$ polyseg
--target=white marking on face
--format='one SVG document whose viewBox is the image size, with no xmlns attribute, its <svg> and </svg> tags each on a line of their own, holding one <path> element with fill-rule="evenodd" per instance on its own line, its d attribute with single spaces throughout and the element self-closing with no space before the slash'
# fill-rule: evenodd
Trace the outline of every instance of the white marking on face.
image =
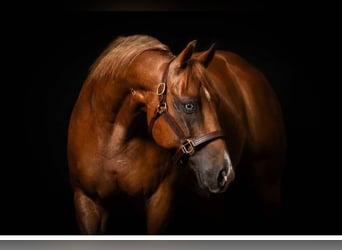
<svg viewBox="0 0 342 250">
<path fill-rule="evenodd" d="M 211 97 L 209 92 L 208 91 L 205 87 L 203 87 L 204 91 L 206 97 L 209 102 L 211 101 Z"/>
<path fill-rule="evenodd" d="M 228 165 L 228 172 L 226 176 L 228 176 L 232 170 L 232 165 L 228 152 L 225 152 L 224 154 L 224 158 Z"/>
</svg>

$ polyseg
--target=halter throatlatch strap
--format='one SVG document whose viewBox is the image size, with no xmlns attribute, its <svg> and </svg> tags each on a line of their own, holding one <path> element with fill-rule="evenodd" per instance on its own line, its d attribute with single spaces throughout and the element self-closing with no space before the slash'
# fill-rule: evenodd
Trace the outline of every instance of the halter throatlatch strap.
<svg viewBox="0 0 342 250">
<path fill-rule="evenodd" d="M 223 131 L 215 131 L 196 138 L 187 138 L 185 134 L 174 118 L 169 114 L 166 100 L 167 86 L 167 78 L 169 70 L 169 67 L 173 59 L 167 64 L 167 65 L 162 77 L 162 81 L 159 84 L 157 88 L 157 94 L 159 98 L 159 103 L 153 115 L 149 124 L 149 131 L 152 136 L 152 131 L 155 121 L 161 116 L 163 116 L 165 120 L 178 137 L 180 140 L 181 145 L 180 146 L 173 157 L 174 162 L 178 165 L 184 164 L 187 159 L 194 154 L 202 147 L 214 140 L 225 137 Z"/>
<path fill-rule="evenodd" d="M 159 103 L 153 115 L 149 124 L 149 131 L 152 136 L 152 131 L 155 121 L 163 114 L 167 113 L 167 108 L 166 97 L 167 87 L 166 83 L 169 70 L 169 67 L 174 58 L 168 62 L 166 66 L 166 68 L 163 73 L 162 79 L 157 88 L 157 95 L 159 99 Z"/>
</svg>

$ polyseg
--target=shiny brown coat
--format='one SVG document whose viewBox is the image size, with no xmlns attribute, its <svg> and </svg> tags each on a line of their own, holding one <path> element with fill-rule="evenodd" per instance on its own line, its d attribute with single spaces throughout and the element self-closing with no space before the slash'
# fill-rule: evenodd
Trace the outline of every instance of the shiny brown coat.
<svg viewBox="0 0 342 250">
<path fill-rule="evenodd" d="M 153 38 L 146 36 L 131 36 L 116 40 L 99 58 L 92 68 L 83 86 L 71 115 L 68 134 L 68 159 L 71 181 L 74 192 L 75 209 L 80 232 L 88 234 L 105 233 L 108 214 L 105 203 L 109 200 L 115 200 L 116 195 L 125 195 L 131 197 L 142 197 L 145 202 L 148 234 L 156 234 L 164 232 L 171 211 L 175 189 L 184 176 L 180 176 L 180 171 L 171 160 L 173 149 L 179 146 L 179 140 L 162 117 L 156 121 L 151 137 L 148 132 L 148 124 L 158 103 L 156 90 L 168 62 L 174 57 L 167 47 Z M 280 201 L 280 183 L 285 151 L 285 135 L 281 109 L 275 94 L 262 73 L 238 55 L 225 51 L 216 51 L 212 46 L 207 52 L 193 53 L 195 42 L 190 42 L 182 52 L 171 62 L 168 80 L 168 104 L 170 112 L 190 136 L 207 133 L 216 129 L 222 129 L 226 135 L 225 139 L 217 140 L 207 145 L 196 155 L 190 158 L 188 167 L 198 176 L 198 184 L 209 192 L 224 192 L 233 180 L 237 168 L 243 169 L 240 173 L 250 180 L 250 185 L 267 209 L 279 207 Z M 199 103 L 199 111 L 191 117 L 177 109 L 189 98 Z M 219 190 L 216 181 L 218 172 L 224 164 L 227 169 L 226 183 Z M 201 79 L 209 79 L 205 84 Z M 191 61 L 194 67 L 190 69 Z"/>
</svg>

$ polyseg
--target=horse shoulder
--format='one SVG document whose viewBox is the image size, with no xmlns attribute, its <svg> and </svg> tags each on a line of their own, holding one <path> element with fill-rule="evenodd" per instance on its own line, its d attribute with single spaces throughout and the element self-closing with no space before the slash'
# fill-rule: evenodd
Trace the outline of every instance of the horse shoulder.
<svg viewBox="0 0 342 250">
<path fill-rule="evenodd" d="M 257 194 L 260 199 L 261 204 L 266 207 L 269 215 L 271 213 L 270 209 L 279 207 L 280 201 L 280 187 L 282 169 L 284 165 L 286 144 L 286 139 L 281 107 L 277 97 L 271 85 L 261 71 L 243 58 L 233 53 L 220 51 L 216 57 L 221 63 L 225 65 L 231 84 L 235 85 L 238 94 L 242 99 L 241 106 L 239 110 L 245 118 L 243 127 L 245 130 L 245 135 L 241 158 L 237 170 L 237 174 L 244 183 L 251 188 L 252 192 Z"/>
<path fill-rule="evenodd" d="M 242 154 L 246 138 L 247 127 L 246 116 L 244 108 L 244 101 L 239 88 L 236 83 L 235 78 L 227 68 L 227 62 L 226 58 L 222 56 L 221 51 L 217 51 L 212 61 L 207 68 L 214 88 L 220 101 L 219 100 L 218 115 L 219 120 L 222 128 L 225 132 L 227 140 L 226 141 L 232 162 L 235 166 L 239 162 Z"/>
<path fill-rule="evenodd" d="M 284 147 L 285 141 L 284 126 L 282 118 L 282 110 L 277 96 L 268 80 L 260 70 L 243 58 L 231 52 L 219 51 L 217 56 L 222 60 L 224 60 L 228 71 L 232 78 L 242 97 L 243 101 L 244 111 L 246 115 L 247 126 L 248 132 L 247 143 L 252 151 L 272 151 L 277 150 L 282 151 Z"/>
</svg>

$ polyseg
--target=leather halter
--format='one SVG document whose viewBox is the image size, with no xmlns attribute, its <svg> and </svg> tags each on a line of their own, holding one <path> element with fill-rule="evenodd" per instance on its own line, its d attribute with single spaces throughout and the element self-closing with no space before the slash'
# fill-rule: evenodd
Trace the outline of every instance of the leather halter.
<svg viewBox="0 0 342 250">
<path fill-rule="evenodd" d="M 169 70 L 169 67 L 173 59 L 167 64 L 167 65 L 162 77 L 162 81 L 159 84 L 157 88 L 157 94 L 159 98 L 159 103 L 149 124 L 149 131 L 152 136 L 152 130 L 155 122 L 159 117 L 163 116 L 165 120 L 172 129 L 176 134 L 180 140 L 180 146 L 175 153 L 173 157 L 174 162 L 178 165 L 184 164 L 189 157 L 195 154 L 198 149 L 204 146 L 210 142 L 217 139 L 225 137 L 223 131 L 216 131 L 210 132 L 204 135 L 194 138 L 189 138 L 185 135 L 183 131 L 176 121 L 170 114 L 168 110 L 166 99 L 167 87 L 167 78 Z"/>
</svg>

